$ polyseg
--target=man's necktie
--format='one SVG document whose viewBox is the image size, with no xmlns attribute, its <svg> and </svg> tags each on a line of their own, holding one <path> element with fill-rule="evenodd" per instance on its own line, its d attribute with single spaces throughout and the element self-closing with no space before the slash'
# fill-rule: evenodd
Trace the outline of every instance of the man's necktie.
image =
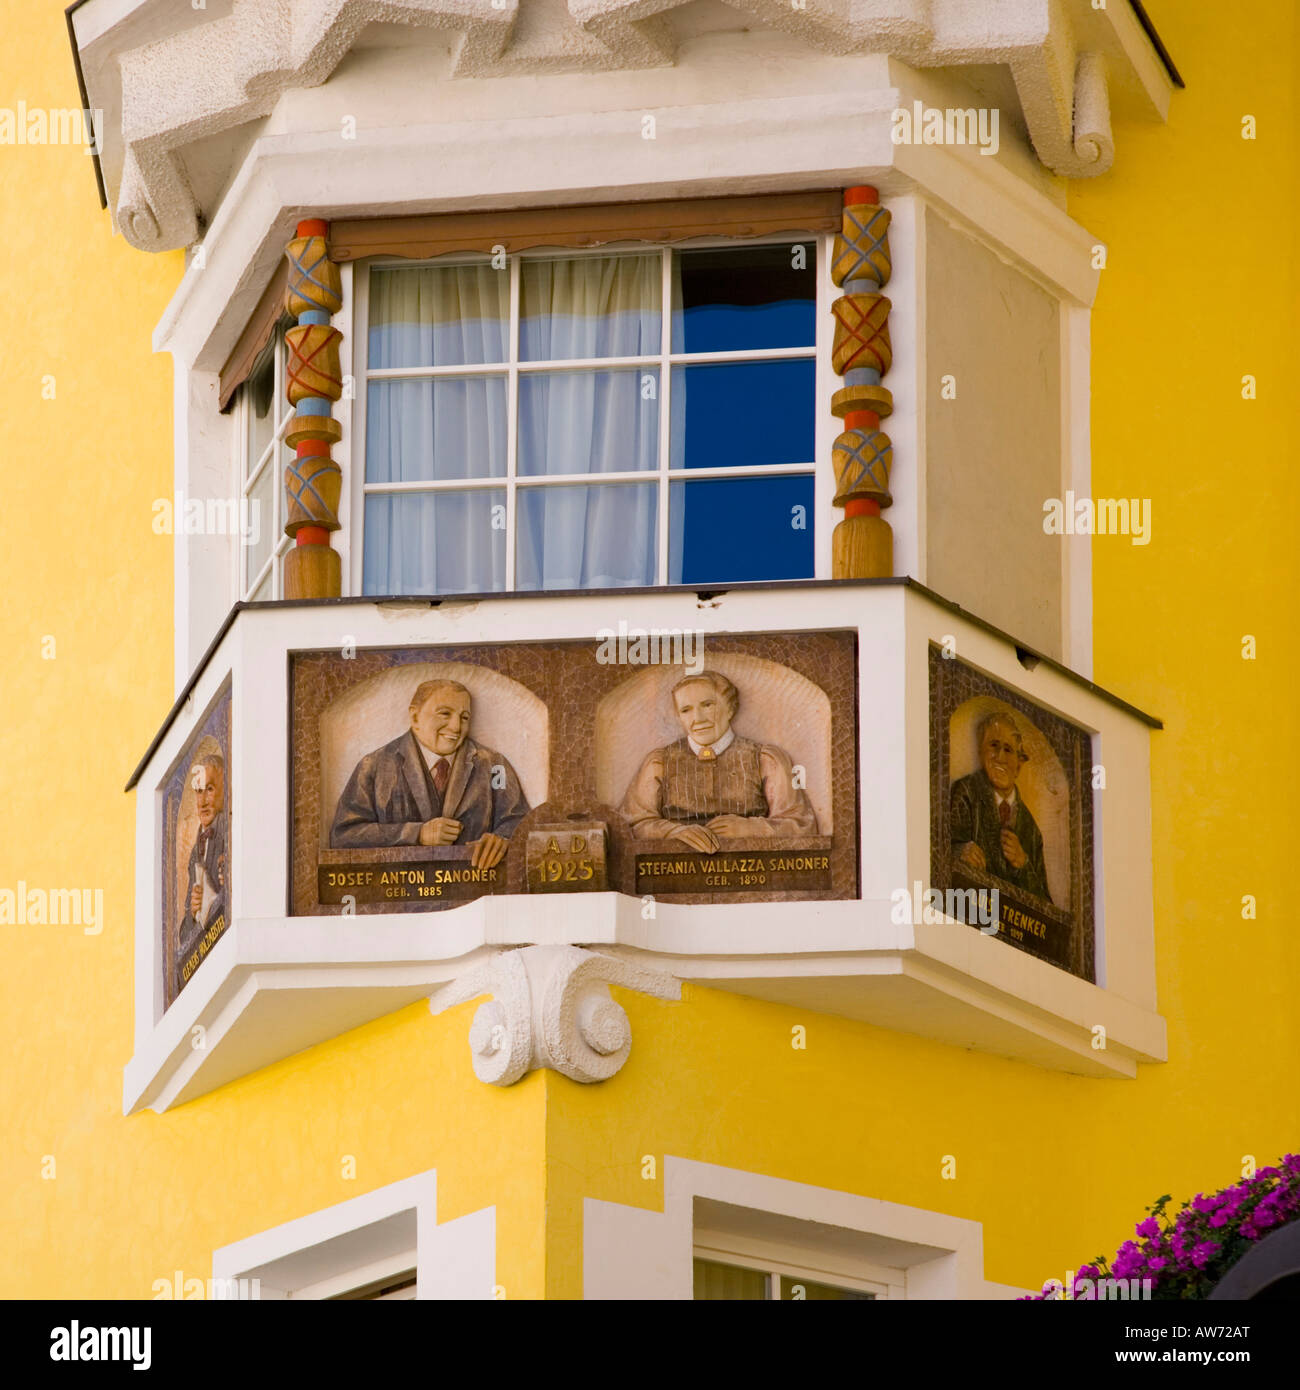
<svg viewBox="0 0 1300 1390">
<path fill-rule="evenodd" d="M 1008 827 L 1011 819 L 1011 808 L 1009 802 L 1003 801 L 998 804 L 998 812 L 1000 824 L 1002 828 Z"/>
<path fill-rule="evenodd" d="M 433 769 L 433 781 L 436 789 L 440 796 L 445 792 L 449 777 L 449 762 L 444 758 L 439 758 Z"/>
<path fill-rule="evenodd" d="M 715 760 L 717 755 L 711 747 L 706 746 L 701 748 L 698 754 L 699 761 L 711 761 Z"/>
</svg>

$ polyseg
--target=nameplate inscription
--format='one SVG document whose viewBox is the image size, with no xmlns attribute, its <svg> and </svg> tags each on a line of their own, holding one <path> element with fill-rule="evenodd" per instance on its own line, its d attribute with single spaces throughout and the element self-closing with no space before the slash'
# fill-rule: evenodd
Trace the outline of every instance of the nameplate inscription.
<svg viewBox="0 0 1300 1390">
<path fill-rule="evenodd" d="M 441 861 L 424 863 L 396 862 L 321 864 L 318 869 L 318 900 L 324 904 L 341 904 L 348 898 L 357 903 L 398 902 L 432 902 L 473 898 L 505 889 L 504 862 L 487 869 L 474 868 L 468 861 Z"/>
<path fill-rule="evenodd" d="M 707 853 L 691 852 L 638 855 L 636 859 L 636 890 L 638 894 L 737 892 L 825 892 L 831 888 L 831 859 L 828 851 L 773 850 Z"/>
</svg>

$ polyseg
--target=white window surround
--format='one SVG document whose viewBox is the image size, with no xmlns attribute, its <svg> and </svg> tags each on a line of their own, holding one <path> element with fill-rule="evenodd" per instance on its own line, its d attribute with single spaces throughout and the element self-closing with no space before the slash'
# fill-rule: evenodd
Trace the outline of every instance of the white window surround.
<svg viewBox="0 0 1300 1390">
<path fill-rule="evenodd" d="M 625 132 L 611 113 L 532 118 L 515 130 L 460 125 L 450 147 L 445 126 L 408 126 L 350 142 L 294 129 L 255 140 L 205 239 L 204 267 L 190 267 L 155 335 L 155 347 L 175 353 L 177 374 L 177 487 L 203 497 L 230 456 L 211 420 L 215 379 L 302 214 L 380 216 L 416 210 L 467 211 L 604 200 L 710 196 L 873 183 L 892 212 L 893 273 L 889 286 L 894 362 L 886 378 L 896 406 L 886 426 L 894 445 L 893 506 L 887 514 L 895 539 L 895 570 L 925 582 L 925 404 L 938 388 L 924 353 L 924 208 L 932 207 L 1056 298 L 1062 308 L 1062 488 L 1088 494 L 1088 312 L 1100 280 L 1091 258 L 1096 239 L 1061 210 L 1062 190 L 1006 135 L 1000 155 L 989 159 L 970 149 L 892 144 L 889 113 L 896 106 L 969 102 L 970 90 L 878 57 L 862 57 L 852 96 L 837 89 L 827 98 L 682 108 L 672 119 L 692 122 L 693 138 L 665 164 L 666 143 L 648 141 L 634 162 L 642 177 L 629 184 Z M 177 603 L 176 686 L 181 688 L 226 612 L 212 590 L 229 591 L 200 547 L 178 549 Z M 1087 536 L 1062 544 L 1064 661 L 1086 676 L 1091 672 L 1091 579 Z M 359 590 L 359 560 L 351 541 L 363 460 L 351 400 L 336 408 L 345 436 L 335 454 L 345 473 L 339 532 L 331 539 L 343 562 L 345 594 Z M 830 488 L 829 451 L 840 424 L 825 410 L 817 414 L 816 575 L 829 573 L 830 535 L 838 515 L 822 501 Z M 342 371 L 357 380 L 353 351 L 362 345 L 352 265 L 343 265 Z M 560 178 L 555 161 L 576 143 L 594 160 L 546 187 L 538 178 Z M 327 100 L 327 88 L 294 94 L 292 127 Z M 487 139 L 502 182 L 488 195 L 480 177 Z M 828 401 L 838 381 L 825 365 L 818 371 L 818 399 Z M 833 294 L 824 275 L 818 314 L 824 328 Z M 807 80 L 840 70 L 810 67 Z M 662 82 L 685 80 L 681 73 L 662 73 Z"/>
<path fill-rule="evenodd" d="M 162 1110 L 386 1013 L 438 992 L 507 946 L 584 945 L 681 980 L 835 1014 L 1084 1075 L 1131 1078 L 1140 1063 L 1165 1060 L 1165 1027 L 1156 1011 L 1149 799 L 1149 728 L 1135 714 L 1045 660 L 1026 671 L 1011 643 L 911 585 L 891 581 L 858 585 L 798 585 L 734 590 L 708 600 L 677 590 L 638 593 L 635 620 L 645 626 L 709 633 L 857 628 L 863 751 L 869 791 L 860 798 L 861 900 L 808 904 L 660 905 L 654 922 L 642 920 L 640 901 L 619 894 L 492 896 L 441 913 L 356 917 L 287 917 L 287 652 L 335 647 L 347 636 L 361 647 L 586 639 L 628 614 L 626 596 L 504 596 L 482 601 L 383 605 L 365 601 L 258 607 L 239 611 L 142 770 L 137 799 L 135 1054 L 124 1076 L 124 1108 Z M 900 885 L 929 881 L 928 649 L 953 634 L 963 659 L 1094 732 L 1095 756 L 1107 766 L 1108 790 L 1095 796 L 1097 985 L 1087 982 L 960 924 L 900 926 L 891 922 L 891 893 Z M 232 924 L 170 1010 L 163 1012 L 157 829 L 159 783 L 218 689 L 233 675 Z M 1093 1029 L 1105 1029 L 1106 1047 L 1097 1049 Z"/>
<path fill-rule="evenodd" d="M 585 1300 L 691 1300 L 693 1259 L 695 1254 L 875 1291 L 891 1299 L 1010 1299 L 1032 1291 L 985 1280 L 982 1223 L 938 1212 L 665 1154 L 662 1212 L 587 1197 L 583 1207 L 582 1262 Z M 430 1170 L 222 1246 L 213 1252 L 213 1281 L 258 1281 L 261 1300 L 325 1299 L 415 1267 L 419 1300 L 476 1300 L 497 1298 L 495 1207 L 489 1207 L 438 1225 L 436 1170 Z"/>
<path fill-rule="evenodd" d="M 496 1239 L 494 1206 L 438 1225 L 436 1170 L 430 1170 L 218 1248 L 213 1255 L 213 1280 L 259 1280 L 261 1300 L 324 1300 L 416 1268 L 418 1299 L 492 1300 L 495 1296 Z"/>
<path fill-rule="evenodd" d="M 796 227 L 789 234 L 743 238 L 700 237 L 672 243 L 620 242 L 593 248 L 538 248 L 509 256 L 509 355 L 506 363 L 434 368 L 401 368 L 371 374 L 366 356 L 369 339 L 368 271 L 373 267 L 413 268 L 483 263 L 490 258 L 452 254 L 432 260 L 374 258 L 352 263 L 352 296 L 339 313 L 348 316 L 356 384 L 351 413 L 350 487 L 355 533 L 349 537 L 344 594 L 363 595 L 365 502 L 368 496 L 461 488 L 502 490 L 507 500 L 505 592 L 515 591 L 516 490 L 518 486 L 608 485 L 617 481 L 658 485 L 657 584 L 668 583 L 670 485 L 716 478 L 744 478 L 811 475 L 814 480 L 814 515 L 808 519 L 814 535 L 814 578 L 831 577 L 831 533 L 839 514 L 833 510 L 834 478 L 815 461 L 828 455 L 839 426 L 827 404 L 838 380 L 831 367 L 830 303 L 837 294 L 829 275 L 830 235 L 800 234 Z M 671 255 L 676 251 L 720 247 L 743 248 L 798 243 L 813 245 L 816 259 L 816 336 L 814 346 L 686 354 L 672 351 Z M 520 374 L 580 367 L 599 370 L 638 365 L 656 371 L 659 384 L 658 469 L 617 475 L 579 471 L 563 476 L 544 474 L 522 480 L 516 469 L 517 385 Z M 778 465 L 724 466 L 709 469 L 670 467 L 672 369 L 718 362 L 755 362 L 809 359 L 815 361 L 815 401 L 814 459 Z M 366 405 L 370 381 L 504 374 L 509 380 L 507 474 L 449 482 L 373 483 L 366 482 Z M 661 255 L 661 345 L 658 354 L 636 358 L 595 358 L 582 362 L 522 361 L 517 355 L 521 261 L 531 259 L 567 259 L 618 254 Z"/>
<path fill-rule="evenodd" d="M 692 1261 L 694 1254 L 762 1268 L 771 1260 L 812 1277 L 821 1271 L 826 1282 L 862 1287 L 883 1283 L 890 1298 L 933 1300 L 1013 1300 L 1030 1291 L 985 1280 L 982 1223 L 836 1190 L 666 1154 L 663 1161 L 664 1198 L 662 1212 L 590 1198 L 584 1200 L 583 1239 L 584 1297 L 591 1300 L 690 1300 L 693 1296 Z"/>
</svg>

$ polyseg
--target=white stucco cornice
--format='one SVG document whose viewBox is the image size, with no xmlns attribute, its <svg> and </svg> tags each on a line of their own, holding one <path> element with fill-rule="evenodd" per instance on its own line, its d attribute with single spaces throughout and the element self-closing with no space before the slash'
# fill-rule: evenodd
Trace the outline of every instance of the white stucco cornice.
<svg viewBox="0 0 1300 1390">
<path fill-rule="evenodd" d="M 240 147 L 236 130 L 271 114 L 285 93 L 326 84 L 369 26 L 384 23 L 448 31 L 450 64 L 431 58 L 431 81 L 455 83 L 514 75 L 625 71 L 674 65 L 682 56 L 671 15 L 690 8 L 691 0 L 518 0 L 213 0 L 205 23 L 189 7 L 148 0 L 84 0 L 72 19 L 91 107 L 104 111 L 102 164 L 120 230 L 135 247 L 157 251 L 192 245 L 215 213 L 216 193 L 202 206 L 185 171 L 187 150 L 231 132 L 232 147 Z M 1004 67 L 1011 75 L 1019 110 L 1037 156 L 1052 173 L 1070 178 L 1103 174 L 1114 160 L 1111 105 L 1137 117 L 1163 118 L 1173 85 L 1128 5 L 1120 0 L 1098 11 L 1089 0 L 772 0 L 728 0 L 756 29 L 781 32 L 811 50 L 837 55 L 880 54 L 920 68 Z M 739 45 L 747 36 L 730 32 L 710 37 Z"/>
</svg>

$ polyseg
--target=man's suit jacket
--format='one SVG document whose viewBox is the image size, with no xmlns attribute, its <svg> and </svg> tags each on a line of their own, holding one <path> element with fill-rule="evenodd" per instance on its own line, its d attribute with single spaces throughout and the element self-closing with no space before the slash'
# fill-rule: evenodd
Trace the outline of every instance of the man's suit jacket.
<svg viewBox="0 0 1300 1390">
<path fill-rule="evenodd" d="M 1041 833 L 1018 791 L 1013 814 L 1007 828 L 1013 831 L 1027 857 L 1022 869 L 1013 869 L 1003 856 L 1001 848 L 1001 829 L 995 791 L 985 771 L 981 768 L 955 782 L 951 789 L 951 842 L 954 853 L 971 840 L 978 845 L 984 854 L 987 872 L 1033 894 L 1050 900 L 1047 882 Z"/>
<path fill-rule="evenodd" d="M 215 817 L 209 833 L 204 852 L 200 857 L 200 846 L 203 842 L 202 829 L 191 850 L 188 862 L 185 895 L 185 909 L 179 930 L 179 955 L 187 955 L 199 937 L 225 913 L 225 876 L 227 867 L 225 815 L 223 811 Z M 196 868 L 200 861 L 217 894 L 204 921 L 199 921 L 189 912 L 189 898 L 195 882 Z"/>
<path fill-rule="evenodd" d="M 461 821 L 462 827 L 457 843 L 466 844 L 489 832 L 508 838 L 530 808 L 512 766 L 499 754 L 467 738 L 453 758 L 441 808 L 436 807 L 432 780 L 415 734 L 409 731 L 359 760 L 340 798 L 331 830 L 330 847 L 353 849 L 418 844 L 422 824 L 440 815 Z M 493 788 L 493 767 L 503 768 L 503 786 Z"/>
</svg>

